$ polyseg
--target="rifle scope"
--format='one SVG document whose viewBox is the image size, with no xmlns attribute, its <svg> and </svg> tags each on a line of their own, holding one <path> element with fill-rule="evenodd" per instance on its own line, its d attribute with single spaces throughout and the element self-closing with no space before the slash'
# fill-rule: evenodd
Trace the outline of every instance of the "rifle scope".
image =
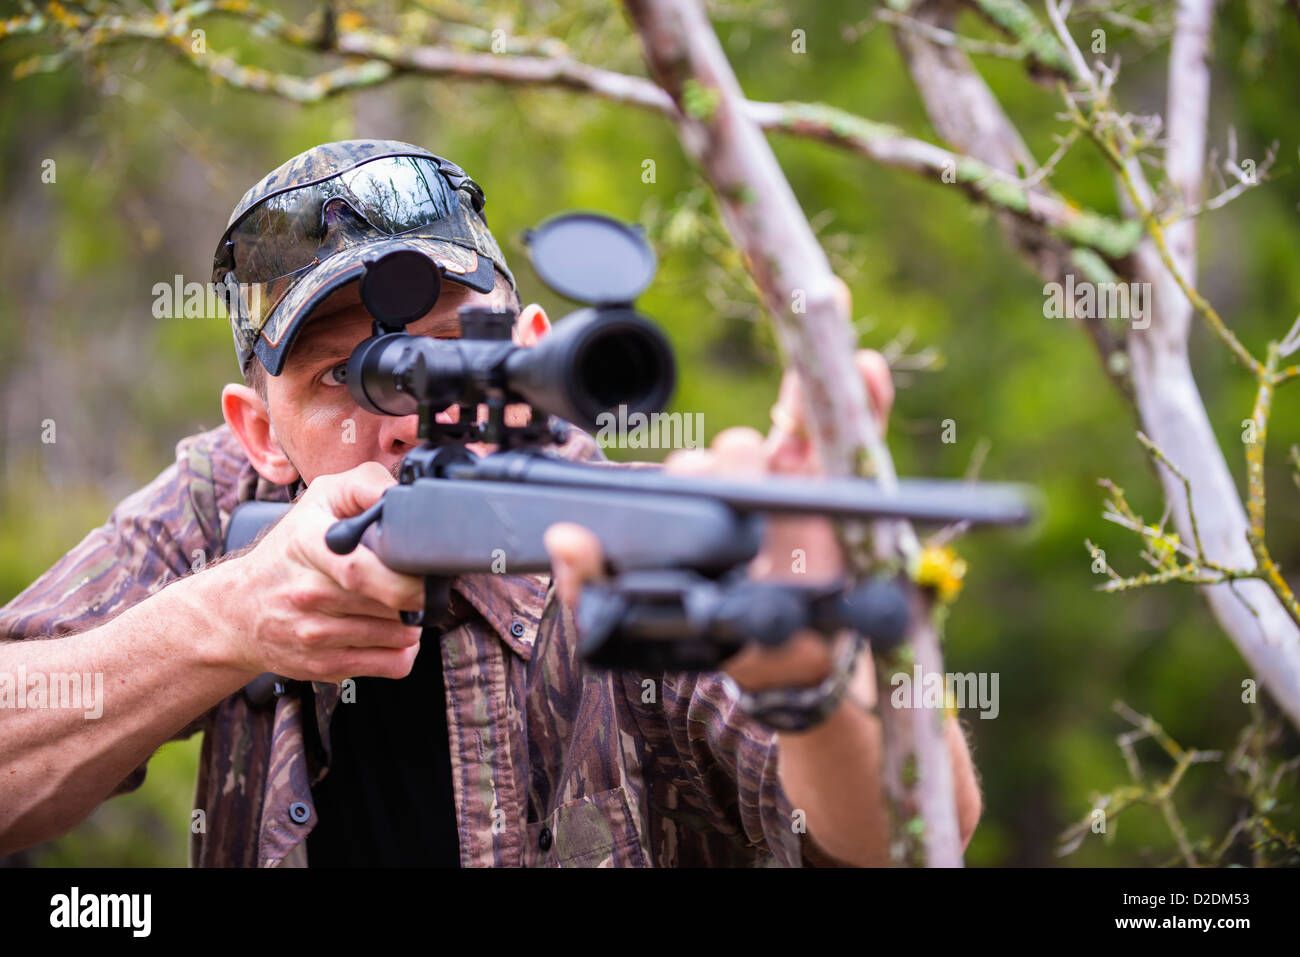
<svg viewBox="0 0 1300 957">
<path fill-rule="evenodd" d="M 551 332 L 532 347 L 519 347 L 509 340 L 514 315 L 511 311 L 466 307 L 460 311 L 462 338 L 442 340 L 396 332 L 368 339 L 354 350 L 346 366 L 346 383 L 357 404 L 371 413 L 404 416 L 426 409 L 441 410 L 456 404 L 473 406 L 492 399 L 530 404 L 536 415 L 555 415 L 591 432 L 599 428 L 599 415 L 625 406 L 627 413 L 661 411 L 670 399 L 676 379 L 675 362 L 667 340 L 657 327 L 627 307 L 583 308 L 557 323 Z"/>
</svg>

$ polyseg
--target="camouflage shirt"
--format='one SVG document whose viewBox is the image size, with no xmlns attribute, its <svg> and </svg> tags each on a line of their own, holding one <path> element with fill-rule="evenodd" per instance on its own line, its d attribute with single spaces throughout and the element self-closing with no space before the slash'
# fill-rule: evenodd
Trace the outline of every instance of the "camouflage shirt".
<svg viewBox="0 0 1300 957">
<path fill-rule="evenodd" d="M 458 577 L 452 586 L 469 618 L 440 637 L 461 866 L 793 866 L 830 864 L 800 827 L 779 781 L 777 736 L 743 714 L 717 674 L 603 672 L 586 667 L 577 659 L 574 617 L 557 600 L 548 575 L 474 575 Z M 291 501 L 296 488 L 272 485 L 257 475 L 227 426 L 181 440 L 174 465 L 116 506 L 109 519 L 0 611 L 0 640 L 66 636 L 97 627 L 220 553 L 231 511 L 243 500 Z M 329 771 L 329 721 L 341 698 L 341 685 L 314 683 L 257 708 L 242 692 L 229 696 L 178 733 L 175 740 L 204 732 L 195 799 L 207 825 L 190 840 L 190 864 L 198 866 L 301 866 L 307 864 L 306 838 L 317 820 L 310 787 Z M 592 437 L 574 427 L 557 453 L 573 460 L 603 460 Z M 145 780 L 142 765 L 113 792 L 132 791 Z"/>
</svg>

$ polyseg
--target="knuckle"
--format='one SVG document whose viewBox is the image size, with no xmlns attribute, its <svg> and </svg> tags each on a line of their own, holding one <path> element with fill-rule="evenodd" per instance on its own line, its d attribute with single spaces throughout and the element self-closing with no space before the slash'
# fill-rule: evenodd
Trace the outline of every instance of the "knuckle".
<svg viewBox="0 0 1300 957">
<path fill-rule="evenodd" d="M 311 616 L 298 617 L 292 625 L 292 633 L 294 638 L 301 646 L 309 648 L 316 647 L 324 640 L 328 633 L 327 629 L 323 622 Z"/>
<path fill-rule="evenodd" d="M 310 612 L 322 606 L 330 596 L 327 590 L 315 583 L 307 581 L 303 581 L 293 585 L 287 593 L 287 599 L 290 606 L 298 612 Z"/>
<path fill-rule="evenodd" d="M 714 460 L 714 453 L 710 450 L 696 448 L 676 450 L 666 458 L 664 465 L 664 471 L 683 475 L 702 474 L 710 469 Z"/>
<path fill-rule="evenodd" d="M 763 437 L 756 429 L 746 426 L 736 426 L 723 430 L 715 439 L 714 446 L 720 448 L 726 448 L 734 446 L 740 447 L 758 445 L 762 445 Z"/>
<path fill-rule="evenodd" d="M 342 559 L 338 564 L 337 581 L 344 590 L 351 592 L 359 591 L 364 578 L 359 559 L 354 555 Z"/>
</svg>

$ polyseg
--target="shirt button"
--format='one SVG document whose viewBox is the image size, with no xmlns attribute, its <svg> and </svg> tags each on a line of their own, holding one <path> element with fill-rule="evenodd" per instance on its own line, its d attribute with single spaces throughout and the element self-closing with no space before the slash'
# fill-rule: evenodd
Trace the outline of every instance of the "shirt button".
<svg viewBox="0 0 1300 957">
<path fill-rule="evenodd" d="M 517 620 L 512 622 L 510 627 L 510 631 L 513 636 L 518 638 L 523 636 L 526 630 L 524 624 Z"/>
<path fill-rule="evenodd" d="M 543 851 L 548 851 L 552 844 L 552 834 L 549 828 L 544 826 L 539 833 L 538 842 L 539 848 Z"/>
<path fill-rule="evenodd" d="M 292 820 L 296 823 L 300 824 L 304 823 L 310 818 L 311 812 L 309 807 L 305 802 L 292 802 L 289 808 L 289 813 Z"/>
</svg>

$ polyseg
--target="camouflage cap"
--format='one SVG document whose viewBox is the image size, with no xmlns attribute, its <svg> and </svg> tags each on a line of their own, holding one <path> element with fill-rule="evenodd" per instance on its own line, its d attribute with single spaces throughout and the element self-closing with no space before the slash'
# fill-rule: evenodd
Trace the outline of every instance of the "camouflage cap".
<svg viewBox="0 0 1300 957">
<path fill-rule="evenodd" d="M 349 140 L 318 145 L 289 160 L 249 189 L 233 210 L 214 258 L 213 283 L 228 289 L 229 311 L 238 361 L 245 376 L 255 355 L 271 375 L 280 375 L 295 336 L 310 313 L 335 291 L 365 274 L 366 265 L 395 250 L 410 249 L 427 256 L 439 266 L 443 278 L 486 294 L 495 286 L 494 267 L 504 275 L 513 291 L 516 284 L 482 211 L 484 197 L 477 185 L 458 167 L 413 144 L 388 140 Z M 429 225 L 396 235 L 380 231 L 346 208 L 328 215 L 320 248 L 312 266 L 268 282 L 240 285 L 232 265 L 227 240 L 233 227 L 248 211 L 274 196 L 327 180 L 373 160 L 396 156 L 413 156 L 439 160 L 455 190 L 457 205 L 450 215 Z"/>
</svg>

